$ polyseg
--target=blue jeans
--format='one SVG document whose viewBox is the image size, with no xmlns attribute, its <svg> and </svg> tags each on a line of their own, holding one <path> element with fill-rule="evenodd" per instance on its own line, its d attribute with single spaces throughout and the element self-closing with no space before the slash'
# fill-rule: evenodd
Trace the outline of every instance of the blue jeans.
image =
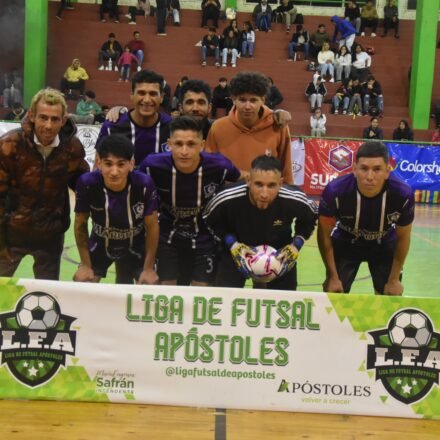
<svg viewBox="0 0 440 440">
<path fill-rule="evenodd" d="M 236 65 L 236 61 L 237 59 L 238 53 L 237 49 L 233 48 L 231 51 L 231 64 Z M 224 48 L 222 52 L 222 63 L 224 66 L 227 62 L 228 53 L 228 49 L 226 48 Z"/>
<path fill-rule="evenodd" d="M 128 64 L 123 64 L 121 68 L 121 72 L 120 75 L 121 79 L 126 80 L 128 80 L 130 77 L 130 67 L 132 67 Z"/>
<path fill-rule="evenodd" d="M 340 109 L 339 108 L 342 100 L 343 104 L 343 111 L 347 111 L 349 104 L 350 100 L 351 99 L 347 96 L 343 98 L 339 98 L 339 97 L 335 95 L 332 99 L 332 101 L 334 108 L 335 111 Z"/>
<path fill-rule="evenodd" d="M 243 41 L 242 44 L 242 55 L 245 56 L 248 50 L 250 56 L 253 57 L 254 53 L 254 42 Z"/>
<path fill-rule="evenodd" d="M 266 12 L 266 14 L 261 13 L 257 14 L 256 23 L 256 25 L 257 29 L 265 31 L 271 29 L 271 14 Z"/>
<path fill-rule="evenodd" d="M 141 66 L 143 62 L 144 56 L 144 52 L 142 50 L 138 50 L 133 54 L 137 57 L 138 61 L 138 65 Z"/>
<path fill-rule="evenodd" d="M 309 43 L 305 43 L 300 45 L 294 42 L 290 42 L 288 46 L 288 56 L 289 58 L 293 58 L 295 52 L 303 50 L 305 58 L 308 59 L 309 57 Z"/>
<path fill-rule="evenodd" d="M 217 46 L 214 50 L 210 49 L 206 46 L 202 46 L 202 61 L 206 63 L 206 59 L 207 55 L 211 55 L 214 54 L 215 58 L 215 62 L 218 63 L 219 61 L 219 49 Z"/>
<path fill-rule="evenodd" d="M 320 64 L 319 67 L 321 74 L 322 78 L 323 77 L 327 74 L 327 71 L 332 78 L 334 75 L 334 68 L 333 64 L 327 63 L 323 64 Z"/>
</svg>

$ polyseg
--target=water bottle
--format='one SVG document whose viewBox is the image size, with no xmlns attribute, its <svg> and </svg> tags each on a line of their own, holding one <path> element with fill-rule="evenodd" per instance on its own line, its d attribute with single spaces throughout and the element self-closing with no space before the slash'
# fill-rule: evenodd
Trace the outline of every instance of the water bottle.
<svg viewBox="0 0 440 440">
<path fill-rule="evenodd" d="M 113 59 L 109 58 L 108 66 L 108 70 L 111 71 L 112 71 L 112 60 Z"/>
</svg>

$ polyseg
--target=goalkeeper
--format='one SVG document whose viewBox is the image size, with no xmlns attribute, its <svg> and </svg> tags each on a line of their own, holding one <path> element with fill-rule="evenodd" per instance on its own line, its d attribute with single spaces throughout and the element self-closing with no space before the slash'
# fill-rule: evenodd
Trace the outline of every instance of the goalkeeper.
<svg viewBox="0 0 440 440">
<path fill-rule="evenodd" d="M 266 284 L 266 288 L 282 290 L 296 290 L 297 284 L 296 258 L 305 240 L 311 236 L 315 227 L 317 216 L 317 208 L 314 202 L 308 199 L 306 195 L 296 187 L 282 184 L 282 168 L 279 160 L 271 156 L 262 155 L 252 161 L 250 173 L 245 183 L 231 185 L 220 192 L 209 202 L 204 213 L 205 221 L 216 238 L 224 244 L 220 257 L 216 277 L 216 285 L 223 287 L 243 287 L 247 278 L 252 275 L 246 261 L 255 254 L 253 247 L 260 245 L 268 245 L 278 250 L 277 257 L 283 264 L 283 269 L 279 277 Z M 294 233 L 292 238 L 292 225 L 295 220 Z"/>
</svg>

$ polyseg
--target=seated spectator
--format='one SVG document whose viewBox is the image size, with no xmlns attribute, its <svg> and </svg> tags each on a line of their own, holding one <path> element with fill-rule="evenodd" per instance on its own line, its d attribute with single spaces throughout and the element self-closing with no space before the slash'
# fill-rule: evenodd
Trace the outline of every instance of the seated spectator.
<svg viewBox="0 0 440 440">
<path fill-rule="evenodd" d="M 414 139 L 414 134 L 407 121 L 405 120 L 401 120 L 398 127 L 393 132 L 393 140 L 404 141 L 413 141 Z"/>
<path fill-rule="evenodd" d="M 149 14 L 150 16 L 150 5 L 148 1 L 146 0 L 138 0 L 136 6 L 129 6 L 128 10 L 128 14 L 125 15 L 130 19 L 130 20 L 128 24 L 132 25 L 136 25 L 136 16 L 143 16 L 146 18 Z"/>
<path fill-rule="evenodd" d="M 112 19 L 115 23 L 119 23 L 119 15 L 118 0 L 102 0 L 102 1 L 99 12 L 100 14 L 100 21 L 104 23 L 106 22 L 106 20 L 104 16 L 105 13 L 108 13 L 110 19 Z"/>
<path fill-rule="evenodd" d="M 261 0 L 259 4 L 254 7 L 253 13 L 253 17 L 255 21 L 256 25 L 255 31 L 260 31 L 271 32 L 271 20 L 272 10 L 271 6 L 267 2 L 267 0 Z"/>
<path fill-rule="evenodd" d="M 353 57 L 352 66 L 351 70 L 352 70 L 351 74 L 353 78 L 358 77 L 361 83 L 365 82 L 367 78 L 370 73 L 370 69 L 372 61 L 371 57 L 368 53 L 364 51 L 361 45 L 356 45 L 355 53 Z"/>
<path fill-rule="evenodd" d="M 376 7 L 373 4 L 373 0 L 367 0 L 365 5 L 361 8 L 361 36 L 365 36 L 365 28 L 370 26 L 371 30 L 371 37 L 376 37 L 376 33 L 378 22 L 378 15 Z"/>
<path fill-rule="evenodd" d="M 120 76 L 119 81 L 129 82 L 131 69 L 132 64 L 138 65 L 138 60 L 136 56 L 130 51 L 130 47 L 128 45 L 124 47 L 124 51 L 119 58 L 117 63 L 119 67 L 120 71 Z"/>
<path fill-rule="evenodd" d="M 375 78 L 371 75 L 367 78 L 367 82 L 362 86 L 363 106 L 363 111 L 366 116 L 370 111 L 372 115 L 376 116 L 383 117 L 384 107 L 384 100 L 381 85 Z M 376 107 L 377 111 L 371 112 L 370 105 Z"/>
<path fill-rule="evenodd" d="M 244 57 L 249 56 L 251 59 L 254 55 L 255 37 L 255 33 L 253 29 L 252 23 L 250 21 L 246 21 L 243 26 L 243 30 L 241 35 L 242 37 L 241 56 Z"/>
<path fill-rule="evenodd" d="M 20 102 L 15 102 L 12 106 L 12 111 L 6 114 L 3 119 L 7 121 L 21 121 L 25 115 L 26 115 L 27 111 Z"/>
<path fill-rule="evenodd" d="M 14 103 L 22 101 L 23 81 L 17 69 L 13 68 L 10 72 L 4 74 L 3 79 L 4 83 L 3 86 L 3 107 L 6 108 L 11 107 L 12 109 Z"/>
<path fill-rule="evenodd" d="M 389 29 L 392 28 L 394 29 L 394 37 L 398 39 L 399 37 L 399 27 L 398 8 L 395 4 L 394 0 L 389 0 L 387 5 L 384 8 L 384 17 L 383 21 L 384 31 L 381 37 L 385 37 L 387 34 Z"/>
<path fill-rule="evenodd" d="M 325 135 L 326 131 L 326 116 L 322 113 L 321 108 L 317 108 L 314 110 L 314 114 L 310 116 L 310 118 L 311 136 L 318 137 L 326 136 Z"/>
<path fill-rule="evenodd" d="M 228 34 L 223 40 L 222 59 L 222 67 L 227 67 L 227 59 L 229 55 L 231 58 L 231 66 L 235 68 L 236 66 L 238 54 L 240 46 L 240 42 L 239 35 L 236 35 L 234 31 L 231 29 Z"/>
<path fill-rule="evenodd" d="M 218 28 L 218 21 L 220 14 L 221 5 L 219 0 L 202 0 L 201 6 L 202 12 L 202 22 L 201 26 L 206 28 L 208 20 L 212 20 L 213 27 Z"/>
<path fill-rule="evenodd" d="M 350 99 L 349 103 L 348 112 L 349 115 L 362 115 L 362 86 L 360 82 L 359 78 L 355 77 L 352 80 L 351 87 L 347 87 Z"/>
<path fill-rule="evenodd" d="M 269 92 L 266 99 L 265 103 L 269 108 L 273 109 L 277 106 L 282 102 L 284 98 L 279 89 L 275 86 L 272 78 L 268 76 L 269 84 Z"/>
<path fill-rule="evenodd" d="M 326 32 L 326 28 L 324 24 L 319 24 L 318 27 L 317 31 L 311 35 L 310 40 L 311 55 L 316 58 L 318 54 L 321 51 L 323 43 L 326 42 L 330 42 L 330 37 L 328 33 Z"/>
<path fill-rule="evenodd" d="M 226 38 L 231 30 L 235 33 L 234 34 L 238 36 L 241 35 L 241 32 L 238 27 L 238 23 L 236 19 L 232 19 L 227 27 L 226 26 L 222 33 L 223 38 Z"/>
<path fill-rule="evenodd" d="M 351 70 L 352 56 L 350 52 L 348 51 L 346 46 L 342 46 L 339 51 L 336 55 L 334 64 L 336 81 L 342 81 L 342 74 L 344 74 L 344 79 L 350 78 Z"/>
<path fill-rule="evenodd" d="M 352 0 L 354 1 L 348 1 L 348 2 L 345 8 L 344 16 L 345 20 L 349 21 L 355 28 L 356 30 L 356 35 L 360 35 L 361 18 L 360 9 L 356 1 Z"/>
<path fill-rule="evenodd" d="M 72 94 L 72 90 L 78 90 L 81 97 L 84 95 L 85 83 L 89 78 L 87 71 L 82 67 L 79 59 L 74 58 L 71 65 L 66 70 L 60 84 L 60 89 L 63 93 L 67 93 L 70 97 Z"/>
<path fill-rule="evenodd" d="M 292 36 L 290 43 L 288 45 L 288 61 L 297 60 L 297 51 L 303 51 L 305 60 L 309 60 L 309 44 L 310 40 L 309 33 L 304 29 L 303 25 L 298 24 L 296 27 L 296 32 Z"/>
<path fill-rule="evenodd" d="M 123 51 L 122 47 L 118 41 L 117 41 L 114 33 L 110 33 L 108 36 L 108 41 L 104 42 L 102 46 L 98 56 L 99 58 L 99 62 L 100 66 L 98 70 L 104 70 L 105 68 L 104 62 L 111 59 L 116 72 L 118 70 L 117 65 L 120 57 Z"/>
<path fill-rule="evenodd" d="M 305 91 L 305 95 L 309 98 L 311 110 L 313 112 L 317 108 L 322 106 L 324 96 L 326 95 L 327 91 L 322 81 L 322 76 L 317 75 L 312 82 L 309 83 Z"/>
<path fill-rule="evenodd" d="M 102 108 L 102 113 L 95 115 L 95 125 L 103 124 L 105 122 L 107 114 L 108 114 L 109 110 L 109 106 L 105 105 L 103 105 Z"/>
<path fill-rule="evenodd" d="M 69 117 L 77 123 L 80 124 L 94 124 L 96 116 L 101 114 L 102 112 L 101 106 L 95 102 L 96 94 L 90 90 L 85 93 L 84 99 L 80 100 L 77 105 L 75 114 L 69 114 Z"/>
<path fill-rule="evenodd" d="M 139 71 L 142 69 L 143 59 L 144 61 L 145 47 L 145 43 L 140 39 L 140 35 L 139 31 L 135 31 L 134 33 L 133 31 L 133 39 L 128 42 L 127 45 L 130 49 L 130 52 L 135 55 L 138 61 L 138 66 L 137 70 Z"/>
<path fill-rule="evenodd" d="M 295 23 L 296 18 L 297 14 L 297 9 L 294 5 L 293 1 L 289 0 L 281 0 L 281 4 L 275 10 L 275 11 L 283 16 L 283 22 L 285 23 L 286 27 L 286 32 L 288 33 L 290 32 L 291 24 Z"/>
<path fill-rule="evenodd" d="M 325 78 L 328 73 L 330 76 L 330 82 L 334 82 L 334 52 L 330 49 L 330 45 L 328 42 L 324 42 L 321 50 L 318 54 L 317 58 L 319 66 L 320 73 L 322 77 L 322 81 L 325 82 Z"/>
<path fill-rule="evenodd" d="M 173 97 L 171 103 L 171 107 L 172 111 L 176 109 L 179 109 L 179 105 L 181 104 L 182 98 L 181 93 L 181 89 L 184 83 L 189 79 L 188 76 L 182 76 L 180 80 L 175 89 Z"/>
<path fill-rule="evenodd" d="M 356 31 L 354 27 L 347 21 L 342 19 L 337 16 L 333 16 L 331 19 L 335 26 L 334 33 L 332 41 L 333 43 L 337 42 L 338 35 L 340 35 L 339 42 L 339 48 L 345 45 L 350 53 L 356 35 Z"/>
<path fill-rule="evenodd" d="M 178 0 L 168 0 L 168 8 L 173 18 L 173 25 L 176 26 L 180 26 L 180 1 Z"/>
<path fill-rule="evenodd" d="M 438 126 L 434 132 L 432 136 L 431 142 L 433 142 L 440 143 L 440 126 Z"/>
<path fill-rule="evenodd" d="M 212 105 L 211 107 L 212 117 L 215 118 L 217 117 L 217 108 L 224 108 L 227 115 L 233 106 L 233 102 L 231 97 L 227 79 L 228 78 L 222 77 L 219 80 L 219 84 L 214 88 L 213 92 Z"/>
<path fill-rule="evenodd" d="M 202 66 L 206 66 L 206 56 L 215 56 L 215 66 L 218 67 L 220 66 L 220 56 L 219 39 L 216 33 L 216 27 L 209 27 L 208 34 L 203 37 L 202 44 Z"/>
<path fill-rule="evenodd" d="M 336 115 L 341 111 L 343 115 L 347 114 L 351 97 L 352 79 L 347 79 L 340 85 L 332 99 L 333 108 Z"/>
<path fill-rule="evenodd" d="M 370 126 L 364 129 L 363 132 L 363 138 L 366 139 L 371 140 L 378 139 L 380 140 L 384 139 L 383 131 L 382 130 L 379 126 L 379 121 L 377 117 L 372 117 L 370 120 Z"/>
</svg>

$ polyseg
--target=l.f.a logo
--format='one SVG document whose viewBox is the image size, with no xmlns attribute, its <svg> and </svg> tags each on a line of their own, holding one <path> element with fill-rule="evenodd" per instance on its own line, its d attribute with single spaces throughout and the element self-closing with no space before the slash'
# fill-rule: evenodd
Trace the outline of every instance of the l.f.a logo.
<svg viewBox="0 0 440 440">
<path fill-rule="evenodd" d="M 22 297 L 18 302 L 15 310 L 0 315 L 0 343 L 1 365 L 6 364 L 12 375 L 20 382 L 32 388 L 48 382 L 57 372 L 60 366 L 65 365 L 66 355 L 75 355 L 76 339 L 76 332 L 69 329 L 76 318 L 62 314 L 58 302 L 50 295 L 44 292 L 31 292 Z"/>
<path fill-rule="evenodd" d="M 440 359 L 440 333 L 436 333 L 429 317 L 421 311 L 416 309 L 404 309 L 395 313 L 391 318 L 386 328 L 368 332 L 373 338 L 375 344 L 369 344 L 367 354 L 367 369 L 376 371 L 376 380 L 380 380 L 389 394 L 396 399 L 405 404 L 411 404 L 420 400 L 426 396 L 435 384 L 439 385 Z"/>
</svg>

